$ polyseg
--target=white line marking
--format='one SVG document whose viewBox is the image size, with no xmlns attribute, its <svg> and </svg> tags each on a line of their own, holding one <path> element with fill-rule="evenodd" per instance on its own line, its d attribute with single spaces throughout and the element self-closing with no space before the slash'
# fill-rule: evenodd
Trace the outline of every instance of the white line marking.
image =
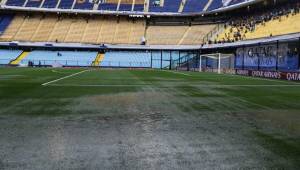
<svg viewBox="0 0 300 170">
<path fill-rule="evenodd" d="M 79 72 L 66 76 L 62 77 L 58 79 L 47 82 L 42 84 L 42 86 L 45 86 L 55 82 L 57 82 L 64 79 L 72 77 L 78 75 L 87 71 L 90 71 L 88 70 L 84 70 Z"/>
<path fill-rule="evenodd" d="M 91 84 L 51 84 L 48 86 L 57 86 L 74 87 L 134 87 L 151 86 L 155 86 L 155 84 L 119 84 L 120 85 L 114 84 L 93 84 L 95 85 Z M 188 84 L 190 85 L 198 87 L 300 87 L 300 84 L 296 85 L 297 84 L 287 85 L 289 84 L 267 85 L 263 85 L 261 84 L 257 85 L 253 84 L 248 85 L 244 84 L 246 85 L 202 85 Z M 175 86 L 162 86 L 158 85 L 157 88 L 164 88 L 177 87 Z"/>
<path fill-rule="evenodd" d="M 192 76 L 192 75 L 180 72 L 176 71 L 164 70 L 160 70 L 163 71 L 168 72 L 176 74 L 179 74 L 187 76 Z"/>
<path fill-rule="evenodd" d="M 25 76 L 23 75 L 13 75 L 7 74 L 9 75 L 5 74 L 0 74 L 0 76 L 7 77 L 16 77 Z"/>
<path fill-rule="evenodd" d="M 98 85 L 100 84 L 96 85 L 98 84 L 93 85 L 85 84 L 51 84 L 47 86 L 57 86 L 72 87 L 138 87 L 149 86 L 153 84 L 135 84 L 115 85 L 117 84 L 111 85 Z"/>
</svg>

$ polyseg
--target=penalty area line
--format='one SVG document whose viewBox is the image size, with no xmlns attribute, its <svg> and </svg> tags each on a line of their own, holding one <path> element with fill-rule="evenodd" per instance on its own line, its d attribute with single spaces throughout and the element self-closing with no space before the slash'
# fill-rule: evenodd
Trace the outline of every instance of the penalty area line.
<svg viewBox="0 0 300 170">
<path fill-rule="evenodd" d="M 108 85 L 109 84 L 105 85 L 98 84 L 93 85 L 89 84 L 51 84 L 48 86 L 56 86 L 60 87 L 58 86 L 65 87 L 138 87 L 151 86 L 151 84 L 128 84 L 120 85 L 122 84 L 118 85 L 114 84 Z"/>
<path fill-rule="evenodd" d="M 84 70 L 79 72 L 66 76 L 62 77 L 58 79 L 47 82 L 42 84 L 42 86 L 45 86 L 55 82 L 57 82 L 61 80 L 69 78 L 83 73 L 87 71 L 90 71 L 88 70 Z"/>
<path fill-rule="evenodd" d="M 276 85 L 272 84 L 262 85 L 264 84 L 237 84 L 229 85 L 223 84 L 225 85 L 219 84 L 212 84 L 204 85 L 191 84 L 191 86 L 198 87 L 204 87 L 202 88 L 209 87 L 217 87 L 215 88 L 222 87 L 300 87 L 300 83 L 299 85 L 293 84 L 287 85 L 289 84 L 280 84 Z M 53 86 L 70 87 L 140 87 L 153 86 L 153 84 L 51 84 L 47 86 Z M 154 88 L 175 88 L 178 86 L 158 86 Z"/>
</svg>

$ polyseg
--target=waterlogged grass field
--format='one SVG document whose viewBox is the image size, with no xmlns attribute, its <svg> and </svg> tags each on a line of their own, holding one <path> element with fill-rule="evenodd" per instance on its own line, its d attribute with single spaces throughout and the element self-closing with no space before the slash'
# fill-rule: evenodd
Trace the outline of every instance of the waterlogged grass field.
<svg viewBox="0 0 300 170">
<path fill-rule="evenodd" d="M 293 82 L 227 75 L 220 75 L 212 73 L 199 73 L 150 70 L 61 69 L 41 68 L 0 68 L 0 169 L 190 169 L 300 169 L 300 83 Z"/>
</svg>

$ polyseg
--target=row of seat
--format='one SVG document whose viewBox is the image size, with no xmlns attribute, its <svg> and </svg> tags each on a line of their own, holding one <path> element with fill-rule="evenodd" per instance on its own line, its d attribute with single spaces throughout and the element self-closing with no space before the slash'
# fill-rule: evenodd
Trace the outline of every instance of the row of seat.
<svg viewBox="0 0 300 170">
<path fill-rule="evenodd" d="M 88 43 L 95 43 L 99 44 L 103 43 L 116 44 L 140 44 L 140 39 L 144 36 L 145 30 L 145 24 L 143 20 L 131 20 L 112 18 L 97 17 L 88 20 L 83 18 L 75 18 L 63 17 L 59 18 L 54 15 L 50 15 L 43 17 L 39 15 L 34 15 L 29 17 L 25 17 L 22 15 L 16 15 L 11 23 L 0 37 L 0 41 L 15 41 L 13 40 L 22 41 L 45 42 L 65 42 Z"/>
<path fill-rule="evenodd" d="M 7 0 L 5 5 L 10 6 L 18 6 L 44 8 L 50 8 L 71 9 L 94 10 L 122 11 L 129 11 L 162 12 L 199 12 L 209 10 L 213 10 L 224 6 L 223 0 L 200 0 L 202 1 L 196 0 L 101 0 L 97 1 L 85 0 Z M 247 0 L 231 0 L 230 5 L 232 5 L 246 1 Z"/>
<path fill-rule="evenodd" d="M 6 29 L 11 22 L 13 18 L 13 15 L 9 15 L 9 14 L 7 15 L 0 15 L 0 34 L 2 34 Z"/>
<path fill-rule="evenodd" d="M 222 41 L 232 40 L 236 39 L 234 38 L 236 34 L 241 34 L 243 40 L 244 39 L 251 39 L 262 38 L 271 36 L 286 35 L 284 34 L 296 33 L 300 32 L 300 22 L 298 22 L 300 19 L 300 13 L 296 14 L 291 14 L 273 19 L 267 22 L 263 22 L 255 25 L 255 29 L 251 31 L 252 30 L 246 30 L 246 28 L 242 27 L 229 26 L 220 33 L 219 34 L 216 39 L 218 41 Z"/>
<path fill-rule="evenodd" d="M 164 45 L 168 45 L 172 44 L 179 45 L 197 45 L 204 43 L 203 39 L 210 31 L 216 27 L 216 25 L 212 24 L 208 24 L 210 25 L 205 25 L 183 26 L 149 26 L 146 33 L 147 43 L 151 45 L 159 44 Z"/>
<path fill-rule="evenodd" d="M 272 20 L 263 24 L 260 24 L 256 26 L 255 31 L 246 33 L 246 35 L 245 35 L 247 39 L 251 39 L 264 37 L 281 35 L 285 34 L 294 33 L 300 32 L 300 13 L 295 15 L 290 14 L 287 16 L 283 16 L 280 18 Z"/>
<path fill-rule="evenodd" d="M 134 19 L 110 17 L 96 17 L 88 19 L 78 17 L 74 18 L 66 17 L 58 17 L 55 15 L 49 15 L 45 16 L 35 15 L 30 16 L 16 15 L 8 27 L 0 37 L 0 41 L 18 41 L 41 42 L 68 42 L 79 43 L 102 44 L 102 43 L 109 44 L 140 44 L 143 39 L 147 40 L 147 44 L 156 45 L 182 45 L 199 44 L 203 43 L 203 39 L 216 25 L 175 26 L 150 26 L 146 27 L 145 21 L 142 19 Z"/>
<path fill-rule="evenodd" d="M 29 65 L 29 63 L 38 66 L 38 65 L 45 66 L 82 66 L 80 67 L 87 66 L 116 67 L 149 67 L 160 68 L 161 66 L 160 61 L 155 62 L 155 60 L 151 63 L 151 54 L 147 52 L 127 51 L 117 52 L 119 51 L 110 51 L 103 54 L 98 54 L 97 52 L 81 51 L 49 51 L 37 50 L 30 52 L 23 52 L 20 50 L 16 50 L 0 49 L 0 65 L 14 64 L 15 65 Z M 165 67 L 168 63 L 170 62 L 165 63 Z"/>
</svg>

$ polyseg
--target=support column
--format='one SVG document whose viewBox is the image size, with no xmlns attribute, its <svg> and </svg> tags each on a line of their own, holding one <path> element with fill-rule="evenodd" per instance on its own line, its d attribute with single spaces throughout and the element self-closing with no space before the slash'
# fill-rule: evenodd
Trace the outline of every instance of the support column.
<svg viewBox="0 0 300 170">
<path fill-rule="evenodd" d="M 172 70 L 172 51 L 170 51 L 170 64 L 169 62 L 170 66 L 169 64 L 169 70 Z"/>
<path fill-rule="evenodd" d="M 244 64 L 245 66 L 245 46 L 243 46 L 243 55 L 242 66 L 242 70 L 246 69 L 245 68 Z"/>
<path fill-rule="evenodd" d="M 257 54 L 260 53 L 256 51 L 256 54 L 258 58 L 258 70 L 260 70 L 260 55 Z M 258 47 L 259 51 L 260 50 L 260 46 L 261 46 L 259 42 Z"/>
<path fill-rule="evenodd" d="M 279 42 L 277 39 L 276 44 L 276 71 L 278 71 L 278 67 L 279 53 Z"/>
<path fill-rule="evenodd" d="M 221 74 L 221 53 L 219 53 L 218 56 L 218 74 Z"/>
<path fill-rule="evenodd" d="M 202 57 L 203 56 L 199 55 L 199 72 L 202 72 Z"/>
<path fill-rule="evenodd" d="M 151 59 L 150 63 L 150 67 L 153 68 L 153 60 L 152 51 L 150 51 L 150 55 Z"/>
<path fill-rule="evenodd" d="M 180 70 L 181 64 L 181 51 L 179 51 L 179 55 L 178 64 Z"/>
<path fill-rule="evenodd" d="M 300 69 L 300 38 L 299 36 L 298 43 L 298 72 Z"/>
<path fill-rule="evenodd" d="M 187 71 L 190 71 L 190 56 L 188 51 L 188 54 L 186 58 L 187 58 L 186 63 L 187 61 Z"/>
</svg>

